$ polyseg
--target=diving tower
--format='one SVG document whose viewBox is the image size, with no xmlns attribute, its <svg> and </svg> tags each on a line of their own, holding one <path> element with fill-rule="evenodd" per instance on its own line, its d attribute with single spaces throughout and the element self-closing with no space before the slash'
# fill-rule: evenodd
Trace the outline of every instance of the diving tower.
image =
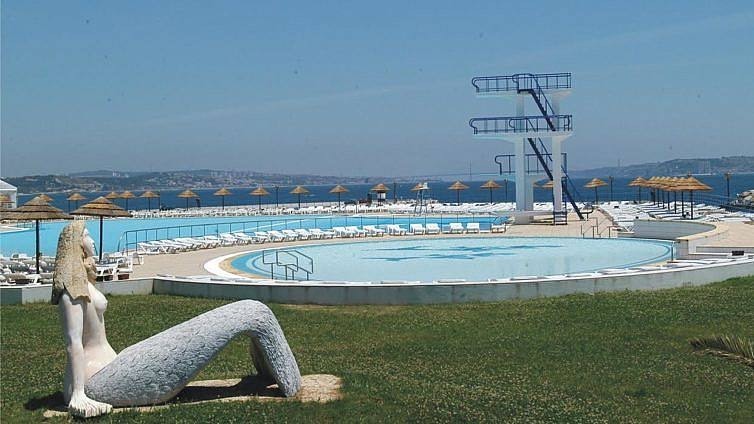
<svg viewBox="0 0 754 424">
<path fill-rule="evenodd" d="M 472 118 L 469 122 L 475 138 L 511 142 L 514 146 L 514 155 L 496 155 L 495 162 L 499 164 L 501 174 L 506 173 L 514 175 L 516 183 L 516 217 L 518 223 L 528 223 L 535 214 L 533 207 L 533 191 L 535 182 L 544 178 L 560 183 L 553 184 L 553 223 L 565 223 L 567 215 L 565 203 L 569 202 L 580 218 L 584 219 L 573 197 L 575 187 L 568 177 L 566 156 L 562 151 L 562 143 L 573 134 L 572 114 L 561 114 L 560 101 L 571 93 L 571 73 L 536 74 L 524 73 L 505 76 L 474 77 L 471 82 L 479 98 L 507 98 L 515 101 L 516 111 L 515 116 L 504 116 L 480 118 Z M 534 113 L 526 114 L 527 98 L 534 106 Z M 509 168 L 504 169 L 505 159 Z"/>
</svg>

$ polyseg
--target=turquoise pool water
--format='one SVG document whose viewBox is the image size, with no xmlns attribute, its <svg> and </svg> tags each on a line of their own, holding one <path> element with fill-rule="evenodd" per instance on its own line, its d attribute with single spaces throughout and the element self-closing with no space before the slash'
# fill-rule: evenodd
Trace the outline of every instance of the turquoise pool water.
<svg viewBox="0 0 754 424">
<path fill-rule="evenodd" d="M 494 217 L 486 216 L 469 217 L 450 215 L 439 217 L 372 216 L 331 216 L 309 215 L 286 215 L 282 216 L 252 216 L 185 218 L 121 219 L 105 219 L 103 227 L 103 237 L 104 251 L 109 252 L 135 247 L 135 241 L 156 240 L 183 237 L 199 236 L 234 231 L 261 231 L 273 229 L 320 228 L 330 228 L 334 226 L 399 224 L 407 228 L 410 223 L 423 223 L 434 222 L 442 225 L 451 222 L 481 222 L 481 228 L 488 228 Z M 0 233 L 0 253 L 6 256 L 15 253 L 34 254 L 35 235 L 32 222 L 31 227 L 23 231 Z M 55 255 L 59 233 L 68 222 L 42 222 L 40 226 L 40 247 L 43 255 Z M 99 243 L 99 220 L 89 220 L 86 225 L 95 240 Z"/>
<path fill-rule="evenodd" d="M 493 237 L 407 239 L 354 243 L 326 244 L 300 247 L 296 249 L 314 259 L 314 273 L 311 278 L 317 280 L 350 281 L 383 281 L 388 280 L 431 281 L 441 279 L 462 279 L 473 281 L 520 276 L 539 276 L 594 271 L 599 269 L 631 267 L 670 259 L 672 251 L 672 243 L 661 241 L 614 239 Z M 243 272 L 266 276 L 270 276 L 270 266 L 263 263 L 261 251 L 236 257 L 232 262 L 233 267 Z M 283 269 L 275 269 L 276 277 L 282 278 Z"/>
</svg>

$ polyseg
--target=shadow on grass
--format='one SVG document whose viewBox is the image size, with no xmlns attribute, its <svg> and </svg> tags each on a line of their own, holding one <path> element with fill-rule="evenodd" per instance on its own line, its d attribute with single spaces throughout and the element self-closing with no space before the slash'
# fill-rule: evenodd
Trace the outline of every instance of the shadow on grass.
<svg viewBox="0 0 754 424">
<path fill-rule="evenodd" d="M 273 381 L 255 375 L 242 378 L 235 385 L 226 380 L 216 380 L 205 382 L 198 382 L 186 387 L 173 398 L 164 404 L 177 404 L 208 401 L 243 396 L 248 396 L 286 399 Z M 58 391 L 49 395 L 28 400 L 24 405 L 26 410 L 33 411 L 41 409 L 59 411 L 67 411 L 62 392 Z"/>
</svg>

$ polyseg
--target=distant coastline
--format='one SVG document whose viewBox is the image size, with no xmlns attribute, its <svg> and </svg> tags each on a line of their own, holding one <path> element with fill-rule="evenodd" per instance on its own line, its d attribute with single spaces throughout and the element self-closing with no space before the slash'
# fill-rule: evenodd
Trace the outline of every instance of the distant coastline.
<svg viewBox="0 0 754 424">
<path fill-rule="evenodd" d="M 248 171 L 232 171 L 203 169 L 159 172 L 135 172 L 103 170 L 83 172 L 66 175 L 40 175 L 2 178 L 3 180 L 17 187 L 20 194 L 43 193 L 59 193 L 77 191 L 95 192 L 133 190 L 172 190 L 190 187 L 196 189 L 216 189 L 222 187 L 253 187 L 258 185 L 271 186 L 346 184 L 375 184 L 381 182 L 409 182 L 416 181 L 418 177 L 347 177 L 298 174 L 263 173 Z M 689 159 L 675 159 L 663 162 L 648 163 L 615 167 L 605 167 L 583 170 L 569 170 L 569 175 L 574 178 L 584 178 L 601 177 L 630 178 L 641 176 L 666 175 L 670 176 L 691 174 L 698 175 L 721 175 L 727 172 L 734 174 L 754 174 L 754 156 L 730 156 L 732 157 Z M 443 177 L 421 177 L 421 180 L 440 181 Z"/>
</svg>

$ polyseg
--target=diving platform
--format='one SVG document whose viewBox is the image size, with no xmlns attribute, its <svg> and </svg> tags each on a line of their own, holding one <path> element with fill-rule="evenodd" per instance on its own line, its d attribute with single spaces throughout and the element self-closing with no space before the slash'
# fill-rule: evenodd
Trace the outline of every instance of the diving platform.
<svg viewBox="0 0 754 424">
<path fill-rule="evenodd" d="M 532 211 L 533 188 L 531 182 L 533 178 L 546 178 L 557 183 L 553 184 L 553 222 L 566 213 L 565 204 L 570 203 L 580 219 L 584 219 L 572 194 L 575 189 L 567 174 L 565 163 L 565 157 L 562 153 L 562 142 L 573 135 L 573 115 L 560 113 L 560 101 L 572 91 L 572 79 L 570 73 L 550 73 L 542 74 L 520 73 L 511 75 L 474 77 L 471 82 L 478 97 L 506 97 L 515 101 L 515 115 L 473 118 L 468 121 L 475 139 L 498 140 L 513 143 L 514 155 L 508 155 L 508 174 L 515 175 L 516 187 L 516 211 L 521 212 L 521 217 L 524 221 L 531 216 L 523 212 Z M 506 155 L 498 155 L 494 159 L 503 175 L 503 166 L 499 159 Z M 527 102 L 534 105 L 535 113 L 525 113 Z M 528 162 L 534 157 L 539 164 L 533 168 Z"/>
</svg>

